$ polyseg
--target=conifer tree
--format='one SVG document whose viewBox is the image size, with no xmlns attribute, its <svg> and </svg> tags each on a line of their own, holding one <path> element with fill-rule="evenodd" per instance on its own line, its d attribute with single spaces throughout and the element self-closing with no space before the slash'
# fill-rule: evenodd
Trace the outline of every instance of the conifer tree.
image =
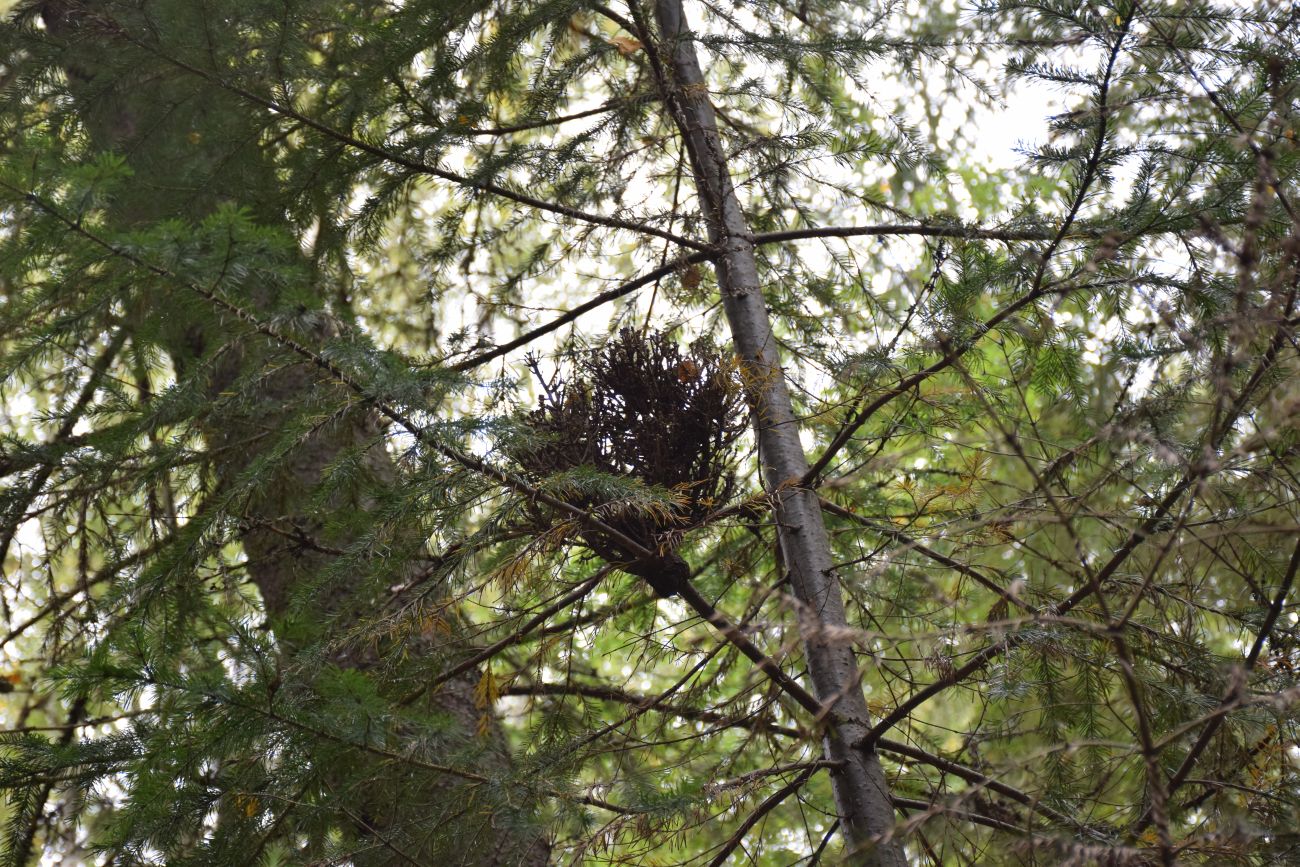
<svg viewBox="0 0 1300 867">
<path fill-rule="evenodd" d="M 1267 2 L 1002 0 L 969 8 L 817 0 L 709 3 L 680 0 L 413 0 L 399 4 L 282 0 L 19 0 L 0 35 L 0 406 L 11 423 L 0 441 L 3 863 L 226 864 L 1299 864 L 1295 574 L 1300 570 L 1296 363 L 1300 64 L 1295 10 Z M 1047 93 L 1056 113 L 1011 169 L 981 164 L 999 106 Z"/>
</svg>

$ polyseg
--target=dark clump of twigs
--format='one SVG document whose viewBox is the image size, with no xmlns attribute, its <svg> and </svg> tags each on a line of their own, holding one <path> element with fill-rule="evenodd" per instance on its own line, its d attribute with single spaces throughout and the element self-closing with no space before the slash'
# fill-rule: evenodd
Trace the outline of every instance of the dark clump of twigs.
<svg viewBox="0 0 1300 867">
<path fill-rule="evenodd" d="M 744 397 L 737 365 L 708 342 L 697 341 L 684 351 L 664 333 L 625 330 L 602 348 L 576 353 L 550 379 L 543 376 L 534 358 L 528 363 L 541 388 L 538 406 L 525 417 L 526 439 L 515 451 L 516 461 L 548 491 L 656 553 L 649 558 L 622 549 L 609 533 L 586 526 L 573 527 L 584 544 L 604 559 L 647 581 L 660 596 L 674 596 L 690 575 L 685 561 L 674 551 L 683 528 L 704 517 L 732 495 L 735 484 L 732 468 L 736 442 L 745 429 Z M 560 516 L 535 514 L 552 522 Z"/>
</svg>

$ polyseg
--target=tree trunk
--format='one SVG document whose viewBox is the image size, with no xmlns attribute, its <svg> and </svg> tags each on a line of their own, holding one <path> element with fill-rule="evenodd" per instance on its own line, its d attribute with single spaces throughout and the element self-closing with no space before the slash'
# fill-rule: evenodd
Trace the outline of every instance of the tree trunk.
<svg viewBox="0 0 1300 867">
<path fill-rule="evenodd" d="M 145 57 L 127 73 L 107 72 L 116 52 L 135 50 L 92 14 L 89 5 L 50 1 L 41 8 L 49 33 L 66 46 L 66 70 L 94 148 L 124 154 L 134 173 L 131 188 L 122 192 L 109 211 L 116 225 L 143 228 L 164 219 L 202 220 L 224 201 L 249 207 L 263 225 L 282 219 L 273 164 L 262 148 L 256 108 L 194 76 Z M 271 623 L 282 626 L 291 615 L 309 631 L 329 623 L 346 630 L 362 618 L 382 618 L 390 599 L 363 579 L 310 600 L 305 614 L 291 611 L 296 589 L 326 573 L 335 557 L 329 550 L 346 550 L 359 540 L 355 532 L 326 530 L 332 510 L 372 510 L 374 506 L 362 492 L 345 490 L 323 507 L 314 507 L 314 493 L 340 455 L 363 448 L 370 481 L 398 485 L 398 469 L 383 446 L 379 422 L 368 408 L 353 408 L 314 430 L 278 461 L 268 480 L 244 504 L 239 538 Z M 213 406 L 238 408 L 203 412 L 192 420 L 206 441 L 219 491 L 250 468 L 288 423 L 311 389 L 343 389 L 322 379 L 321 372 L 256 335 L 230 334 L 190 295 L 142 298 L 128 314 L 129 323 L 147 324 L 161 338 L 179 374 L 200 370 Z M 506 809 L 486 815 L 463 779 L 373 761 L 374 779 L 347 792 L 336 822 L 356 837 L 356 864 L 452 863 L 477 867 L 541 867 L 549 861 L 549 844 L 527 815 L 506 816 Z M 470 670 L 446 683 L 429 699 L 429 707 L 452 721 L 445 739 L 450 751 L 474 756 L 473 771 L 488 776 L 507 773 L 511 756 L 500 727 L 492 720 L 483 734 L 477 730 L 484 711 L 473 700 L 478 671 Z M 153 10 L 146 32 L 150 39 L 165 40 L 170 32 L 203 32 L 189 17 L 209 15 L 220 21 L 216 10 L 187 2 Z M 343 324 L 324 308 L 325 288 L 318 286 L 323 308 L 300 318 L 305 342 L 318 347 L 336 335 Z M 373 646 L 353 646 L 330 659 L 334 664 L 366 671 L 382 664 Z M 260 374 L 253 402 L 222 400 L 242 376 Z M 423 842 L 432 837 L 455 839 L 452 851 Z M 253 294 L 268 312 L 274 300 L 255 288 Z M 282 643 L 287 665 L 293 665 L 294 643 Z M 414 659 L 430 649 L 407 648 Z M 414 579 L 418 563 L 404 569 Z"/>
<path fill-rule="evenodd" d="M 797 599 L 803 604 L 803 643 L 817 698 L 831 708 L 826 715 L 824 746 L 825 757 L 843 764 L 832 772 L 833 788 L 844 832 L 856 862 L 874 867 L 905 867 L 900 842 L 886 839 L 894 829 L 894 813 L 886 781 L 876 754 L 853 747 L 871 728 L 852 645 L 831 633 L 848 627 L 841 591 L 816 493 L 798 485 L 809 470 L 761 288 L 750 233 L 730 177 L 729 168 L 681 0 L 655 0 L 655 14 L 662 42 L 658 53 L 667 67 L 660 85 L 684 141 L 711 243 L 722 252 L 716 260 L 719 286 L 735 349 L 755 386 L 752 400 L 764 486 L 773 496 L 781 548 Z"/>
</svg>

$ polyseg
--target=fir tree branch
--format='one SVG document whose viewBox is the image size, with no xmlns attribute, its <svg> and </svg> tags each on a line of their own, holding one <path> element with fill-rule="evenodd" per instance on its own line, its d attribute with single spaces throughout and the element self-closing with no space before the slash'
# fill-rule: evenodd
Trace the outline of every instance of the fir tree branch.
<svg viewBox="0 0 1300 867">
<path fill-rule="evenodd" d="M 513 340 L 476 354 L 467 359 L 447 366 L 449 370 L 462 372 L 479 366 L 526 345 L 574 321 L 583 315 L 611 301 L 616 300 L 692 264 L 708 261 L 715 255 L 710 251 L 690 254 L 658 267 L 612 289 L 606 291 Z"/>
<path fill-rule="evenodd" d="M 709 867 L 721 867 L 732 853 L 742 844 L 745 837 L 754 826 L 787 798 L 799 790 L 819 768 L 828 766 L 822 761 L 805 769 L 792 780 L 770 795 L 749 814 L 728 840 L 724 842 L 717 854 L 709 863 Z"/>
<path fill-rule="evenodd" d="M 1007 243 L 1048 240 L 1053 236 L 1044 230 L 1032 229 L 991 229 L 958 224 L 922 223 L 885 224 L 861 226 L 834 226 L 772 231 L 753 234 L 752 241 L 757 246 L 809 239 L 835 238 L 907 236 L 945 238 L 964 240 L 987 240 Z M 1083 237 L 1094 237 L 1095 233 L 1086 233 Z"/>
<path fill-rule="evenodd" d="M 881 409 L 898 397 L 908 392 L 928 379 L 951 366 L 975 346 L 976 340 L 958 344 L 951 343 L 939 359 L 921 370 L 905 377 L 894 386 L 852 413 L 803 478 L 800 484 L 810 487 L 816 487 L 825 470 L 834 458 L 853 438 L 856 433 Z M 978 334 L 986 334 L 1030 304 L 1056 291 L 1072 292 L 1076 289 L 1062 289 L 1049 285 L 1031 290 L 1009 304 L 975 328 Z"/>
<path fill-rule="evenodd" d="M 1221 117 L 1231 125 L 1255 157 L 1267 166 L 1272 160 L 1272 155 L 1255 141 L 1254 135 L 1243 126 L 1239 118 L 1225 104 L 1220 93 L 1216 89 L 1209 86 L 1174 38 L 1161 27 L 1160 14 L 1149 14 L 1145 20 L 1151 30 L 1159 36 L 1168 50 L 1183 66 L 1186 71 Z M 1276 175 L 1269 178 L 1273 193 L 1285 212 L 1293 223 L 1300 223 L 1299 218 Z M 1132 14 L 1136 15 L 1142 8 L 1141 0 L 1134 0 Z"/>
<path fill-rule="evenodd" d="M 1123 20 L 1120 35 L 1115 40 L 1108 55 L 1103 76 L 1098 89 L 1097 102 L 1099 116 L 1092 148 L 1084 165 L 1078 187 L 1065 217 L 1043 251 L 1038 254 L 1038 264 L 1029 290 L 1023 296 L 988 319 L 978 330 L 979 335 L 986 334 L 1016 312 L 1046 294 L 1050 286 L 1046 281 L 1047 270 L 1054 255 L 1071 230 L 1081 208 L 1098 176 L 1107 136 L 1110 111 L 1107 101 L 1114 67 L 1132 18 L 1132 12 Z M 898 396 L 954 363 L 972 347 L 974 340 L 964 345 L 953 345 L 945 349 L 944 356 L 926 368 L 906 378 L 898 385 L 854 413 L 803 478 L 804 485 L 813 485 L 834 456 L 877 411 Z"/>
<path fill-rule="evenodd" d="M 168 269 L 152 263 L 116 246 L 65 215 L 52 204 L 34 193 L 19 190 L 0 180 L 0 186 L 18 195 L 56 219 L 70 230 L 115 256 L 188 289 L 328 374 L 335 380 L 362 398 L 365 403 L 401 427 L 422 443 L 466 469 L 497 482 L 514 492 L 568 514 L 581 523 L 606 535 L 627 553 L 656 562 L 658 555 L 618 530 L 606 524 L 585 510 L 545 493 L 518 476 L 432 438 L 426 428 L 417 424 L 405 414 L 370 394 L 364 385 L 336 364 L 290 336 L 285 335 L 217 292 L 184 280 Z M 679 595 L 696 613 L 720 631 L 731 643 L 770 677 L 799 704 L 816 717 L 824 711 L 820 703 L 751 642 L 733 624 L 687 582 Z"/>
<path fill-rule="evenodd" d="M 679 591 L 679 595 L 693 611 L 713 626 L 734 646 L 779 686 L 782 690 L 816 718 L 820 718 L 826 710 L 821 702 L 784 672 L 777 663 L 759 649 L 731 622 L 699 593 L 692 584 L 686 583 Z"/>
<path fill-rule="evenodd" d="M 664 690 L 633 706 L 630 712 L 621 718 L 592 731 L 564 747 L 548 758 L 548 765 L 558 765 L 563 760 L 653 710 L 682 688 L 719 654 L 726 645 L 717 644 L 692 665 L 690 669 Z"/>
<path fill-rule="evenodd" d="M 542 325 L 528 331 L 511 341 L 499 345 L 447 366 L 449 370 L 462 371 L 472 369 L 526 345 L 574 321 L 584 314 L 692 265 L 714 260 L 716 253 L 708 250 L 685 255 L 598 295 Z M 890 224 L 877 226 L 835 227 L 762 233 L 753 236 L 754 245 L 760 246 L 810 238 L 872 236 L 911 236 L 980 239 L 1006 241 L 1041 240 L 1046 236 L 1030 231 L 1020 233 L 974 227 L 958 227 L 918 224 Z"/>
<path fill-rule="evenodd" d="M 1078 829 L 1085 826 L 1082 822 L 1051 807 L 1038 798 L 1033 797 L 1022 791 L 975 769 L 917 747 L 897 741 L 883 738 L 876 742 L 879 750 L 900 755 L 960 778 L 977 788 L 997 793 L 1018 803 L 1032 812 L 1040 815 L 1063 828 Z"/>
<path fill-rule="evenodd" d="M 47 781 L 42 783 L 35 797 L 24 806 L 30 811 L 26 822 L 18 838 L 4 854 L 13 865 L 24 865 L 29 863 L 36 834 L 44 817 L 45 806 L 54 789 L 55 781 Z M 64 748 L 71 744 L 79 726 L 84 724 L 89 699 L 83 694 L 76 698 L 68 712 L 68 723 L 56 742 Z"/>
<path fill-rule="evenodd" d="M 1153 509 L 1150 515 L 1135 528 L 1093 578 L 1052 609 L 1054 614 L 1063 615 L 1097 592 L 1114 573 L 1143 542 L 1152 536 L 1165 517 L 1186 491 L 1203 479 L 1213 468 L 1209 461 L 1200 461 L 1192 466 L 1179 482 L 1175 484 Z M 966 663 L 935 682 L 917 691 L 878 722 L 863 741 L 862 746 L 869 747 L 891 728 L 910 716 L 913 711 L 928 700 L 983 669 L 986 665 L 1023 642 L 1025 637 L 1013 635 L 978 652 Z M 1286 315 L 1282 317 L 1272 342 L 1243 387 L 1223 423 L 1206 440 L 1206 454 L 1212 454 L 1219 446 L 1246 407 L 1255 390 L 1276 363 L 1278 354 L 1291 330 L 1288 317 L 1297 297 L 1293 290 L 1286 303 Z"/>
<path fill-rule="evenodd" d="M 288 106 L 262 96 L 206 70 L 171 55 L 131 34 L 127 29 L 101 14 L 95 14 L 94 18 L 106 31 L 169 64 L 275 114 L 290 119 L 344 145 L 410 171 L 435 177 L 463 187 L 491 194 L 542 211 L 552 213 L 592 225 L 626 230 L 658 237 L 683 247 L 699 251 L 710 251 L 707 245 L 646 224 L 610 216 L 589 213 L 569 206 L 544 200 L 489 181 L 481 180 L 393 152 L 308 116 Z"/>
<path fill-rule="evenodd" d="M 1003 796 L 1040 815 L 1063 828 L 1078 829 L 1084 826 L 1081 822 L 1047 805 L 1040 799 L 971 767 L 915 746 L 887 738 L 881 738 L 875 744 L 880 751 L 895 754 L 955 776 L 977 787 Z M 709 723 L 728 728 L 741 728 L 752 732 L 802 740 L 810 739 L 813 733 L 753 718 L 736 717 L 714 710 L 690 708 L 662 701 L 654 704 L 654 710 L 686 720 Z M 612 687 L 570 683 L 513 684 L 502 689 L 501 695 L 532 696 L 577 696 L 641 707 L 652 701 L 646 697 Z"/>
<path fill-rule="evenodd" d="M 1025 829 L 1002 820 L 968 810 L 957 810 L 934 802 L 895 796 L 892 800 L 897 807 L 921 811 L 928 816 L 941 815 L 947 816 L 1020 836 L 1026 835 Z"/>
<path fill-rule="evenodd" d="M 398 706 L 407 706 L 420 697 L 454 678 L 475 668 L 480 664 L 494 657 L 504 649 L 520 642 L 550 617 L 587 596 L 615 568 L 611 565 L 605 565 L 593 576 L 559 598 L 512 632 L 494 643 L 439 674 L 430 681 L 399 700 Z"/>
<path fill-rule="evenodd" d="M 489 128 L 468 128 L 459 131 L 466 135 L 479 136 L 502 136 L 549 127 L 558 126 L 565 123 L 606 113 L 614 110 L 621 106 L 642 102 L 653 101 L 656 97 L 650 93 L 639 97 L 634 96 L 608 102 L 591 109 L 553 118 L 547 118 L 505 126 Z"/>
<path fill-rule="evenodd" d="M 1034 609 L 1022 600 L 981 572 L 933 549 L 896 528 L 873 521 L 833 502 L 825 497 L 820 497 L 822 508 L 834 515 L 850 520 L 898 543 L 907 549 L 914 550 L 928 558 L 972 579 L 1008 603 L 1030 613 L 1034 613 Z"/>
<path fill-rule="evenodd" d="M 336 364 L 294 338 L 280 332 L 220 293 L 183 279 L 169 269 L 149 262 L 90 231 L 78 221 L 71 219 L 51 203 L 33 193 L 19 190 L 0 180 L 0 186 L 22 197 L 57 220 L 73 232 L 97 245 L 112 255 L 185 288 L 235 317 L 253 330 L 294 353 L 322 371 L 360 397 L 365 403 L 401 427 L 418 440 L 459 465 L 502 484 L 514 492 L 557 509 L 605 533 L 634 556 L 654 558 L 654 554 L 634 540 L 573 505 L 544 493 L 517 476 L 439 441 L 430 438 L 428 430 L 398 410 L 372 395 L 363 384 Z"/>
<path fill-rule="evenodd" d="M 80 393 L 65 415 L 64 419 L 48 445 L 54 447 L 65 446 L 67 439 L 90 406 L 105 374 L 124 344 L 127 336 L 125 329 L 118 329 L 91 366 L 88 378 Z M 0 567 L 4 565 L 11 544 L 19 526 L 26 518 L 25 509 L 39 494 L 57 466 L 59 461 L 55 459 L 40 465 L 13 507 L 12 520 L 5 526 L 0 534 Z M 6 609 L 5 616 L 6 621 L 12 620 Z M 0 592 L 0 602 L 6 598 Z"/>
<path fill-rule="evenodd" d="M 115 578 L 123 570 L 142 562 L 155 555 L 161 550 L 175 541 L 173 537 L 168 536 L 115 561 L 105 566 L 88 579 L 64 592 L 52 594 L 48 600 L 37 610 L 20 623 L 13 625 L 4 636 L 0 637 L 0 647 L 6 647 L 33 626 L 45 619 L 62 611 L 67 603 L 75 600 L 91 587 L 97 586 Z"/>
<path fill-rule="evenodd" d="M 402 861 L 417 867 L 430 867 L 394 843 L 391 839 L 363 817 L 352 810 L 347 805 L 346 799 L 338 798 L 338 794 L 326 780 L 326 785 L 338 801 L 340 810 L 352 821 L 354 825 L 368 836 L 378 840 L 380 845 L 397 855 Z"/>
<path fill-rule="evenodd" d="M 657 712 L 674 716 L 687 720 L 714 724 L 724 728 L 742 728 L 753 732 L 800 739 L 810 737 L 809 733 L 799 729 L 753 718 L 759 711 L 749 712 L 748 717 L 735 717 L 717 710 L 697 709 L 659 701 L 654 708 Z M 512 684 L 502 688 L 501 695 L 530 696 L 576 696 L 636 706 L 648 701 L 647 697 L 611 687 L 570 682 L 561 683 L 532 683 Z"/>
<path fill-rule="evenodd" d="M 409 754 L 399 753 L 371 744 L 359 742 L 276 711 L 272 705 L 264 706 L 241 701 L 226 693 L 218 694 L 183 683 L 168 682 L 154 677 L 147 677 L 142 679 L 151 685 L 164 687 L 201 696 L 211 701 L 261 716 L 275 723 L 331 743 L 422 770 L 453 777 L 481 785 L 495 783 L 492 778 L 478 772 L 439 763 L 430 762 Z M 624 815 L 633 815 L 644 811 L 620 806 L 598 798 L 564 793 L 551 788 L 547 793 L 559 799 L 601 808 Z"/>
<path fill-rule="evenodd" d="M 1173 774 L 1169 778 L 1166 792 L 1170 796 L 1183 785 L 1215 735 L 1227 718 L 1226 708 L 1235 706 L 1243 695 L 1245 687 L 1245 676 L 1254 669 L 1264 645 L 1271 637 L 1300 570 L 1300 541 L 1297 541 L 1282 581 L 1274 598 L 1270 603 L 1253 643 L 1244 660 L 1241 673 L 1220 703 L 1220 707 L 1207 717 L 1205 726 Z M 1138 834 L 1158 818 L 1149 807 L 1135 823 L 1133 833 Z"/>
</svg>

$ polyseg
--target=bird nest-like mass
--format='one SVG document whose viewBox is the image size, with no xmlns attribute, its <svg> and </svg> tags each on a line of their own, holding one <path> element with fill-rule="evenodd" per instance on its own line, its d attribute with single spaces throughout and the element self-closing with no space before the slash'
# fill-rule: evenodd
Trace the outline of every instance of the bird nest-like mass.
<svg viewBox="0 0 1300 867">
<path fill-rule="evenodd" d="M 513 454 L 517 462 L 550 493 L 587 512 L 657 554 L 651 559 L 623 550 L 608 534 L 586 526 L 578 530 L 583 543 L 603 558 L 644 579 L 662 596 L 672 596 L 689 575 L 687 564 L 674 551 L 683 528 L 704 517 L 732 495 L 735 483 L 733 469 L 736 442 L 745 430 L 744 394 L 737 365 L 708 341 L 697 341 L 684 350 L 664 333 L 624 330 L 604 347 L 573 354 L 555 375 L 545 379 L 534 361 L 529 364 L 542 388 L 537 407 L 524 418 L 527 436 Z"/>
</svg>

